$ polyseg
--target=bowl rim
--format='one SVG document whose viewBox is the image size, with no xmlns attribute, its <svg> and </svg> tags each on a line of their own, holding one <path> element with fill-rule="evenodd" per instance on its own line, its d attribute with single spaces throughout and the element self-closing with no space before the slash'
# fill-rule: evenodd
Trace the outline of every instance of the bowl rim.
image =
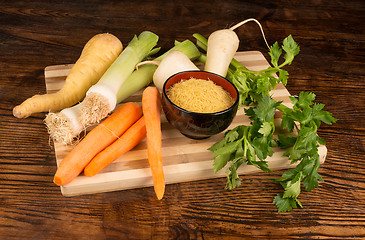
<svg viewBox="0 0 365 240">
<path fill-rule="evenodd" d="M 223 114 L 230 111 L 238 105 L 239 101 L 239 94 L 238 90 L 235 85 L 226 78 L 218 74 L 212 72 L 201 70 L 189 70 L 185 71 L 181 71 L 172 75 L 164 82 L 162 90 L 162 93 L 166 100 L 175 107 L 181 111 L 186 113 L 189 114 L 199 114 L 204 116 L 213 115 L 218 115 Z M 203 113 L 191 111 L 184 109 L 178 106 L 171 101 L 168 97 L 166 91 L 166 85 L 169 80 L 175 76 L 187 72 L 199 72 L 211 74 L 221 78 L 226 81 L 231 85 L 232 85 L 235 91 L 236 91 L 237 97 L 233 105 L 226 109 L 218 112 L 208 113 Z"/>
</svg>

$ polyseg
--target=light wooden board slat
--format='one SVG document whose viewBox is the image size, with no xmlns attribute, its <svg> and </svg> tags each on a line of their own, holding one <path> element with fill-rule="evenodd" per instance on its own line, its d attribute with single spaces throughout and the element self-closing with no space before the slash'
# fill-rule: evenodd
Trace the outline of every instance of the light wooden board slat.
<svg viewBox="0 0 365 240">
<path fill-rule="evenodd" d="M 204 140 L 195 140 L 187 138 L 181 134 L 168 123 L 162 113 L 162 153 L 166 185 L 167 184 L 199 180 L 221 177 L 225 177 L 225 173 L 224 169 L 214 175 L 212 164 L 214 162 L 210 151 L 207 150 L 210 146 L 221 139 L 224 133 L 219 134 Z M 94 177 L 87 177 L 82 174 L 69 184 L 61 187 L 61 191 L 64 196 L 70 196 L 145 187 L 153 186 L 151 174 L 147 158 L 146 144 L 146 140 L 144 140 L 132 150 L 119 158 Z M 45 68 L 45 79 L 47 92 L 55 92 L 61 88 L 73 64 L 62 65 L 50 66 Z M 239 61 L 248 68 L 254 70 L 266 69 L 269 65 L 262 53 L 255 51 L 248 52 L 238 52 L 235 57 Z M 272 170 L 291 168 L 295 165 L 290 165 L 288 159 L 282 156 L 285 150 L 277 148 L 273 156 L 267 159 L 269 165 Z M 273 99 L 283 101 L 284 105 L 291 107 L 290 95 L 286 88 L 280 84 L 272 93 Z M 55 143 L 54 146 L 57 166 L 73 147 Z M 238 112 L 233 122 L 229 128 L 230 129 L 242 124 L 249 125 L 250 121 L 245 115 L 242 107 Z M 242 175 L 262 171 L 252 166 L 245 165 L 240 167 L 239 174 Z M 319 151 L 321 163 L 325 161 L 327 150 L 325 146 L 320 146 Z M 125 101 L 141 101 L 141 95 L 142 91 L 139 91 Z M 279 119 L 276 119 L 276 124 L 279 124 Z"/>
</svg>

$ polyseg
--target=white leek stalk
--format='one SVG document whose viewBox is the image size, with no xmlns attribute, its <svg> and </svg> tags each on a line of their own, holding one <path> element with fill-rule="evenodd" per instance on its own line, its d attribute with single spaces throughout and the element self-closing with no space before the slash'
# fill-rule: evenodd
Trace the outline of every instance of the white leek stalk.
<svg viewBox="0 0 365 240">
<path fill-rule="evenodd" d="M 79 135 L 85 128 L 80 122 L 82 104 L 80 103 L 72 107 L 64 109 L 57 113 L 50 112 L 46 117 L 44 121 L 47 126 L 48 132 L 52 139 L 56 142 L 67 144 L 71 144 L 75 139 L 75 137 Z"/>
</svg>

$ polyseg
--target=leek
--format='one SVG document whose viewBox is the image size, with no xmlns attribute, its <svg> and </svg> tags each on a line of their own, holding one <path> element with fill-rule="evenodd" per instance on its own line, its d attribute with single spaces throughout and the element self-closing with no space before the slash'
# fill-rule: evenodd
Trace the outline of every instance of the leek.
<svg viewBox="0 0 365 240">
<path fill-rule="evenodd" d="M 141 62 L 144 58 L 148 56 L 153 48 L 157 43 L 158 39 L 157 35 L 149 31 L 144 31 L 137 37 L 135 35 L 128 45 L 119 56 L 112 64 L 97 83 L 90 88 L 86 94 L 81 111 L 81 122 L 84 126 L 98 122 L 115 109 L 117 102 L 117 94 L 120 88 L 126 80 L 132 73 L 137 63 Z"/>
<path fill-rule="evenodd" d="M 132 73 L 132 74 L 124 83 L 120 89 L 117 95 L 117 99 L 118 103 L 122 102 L 124 100 L 134 93 L 151 83 L 153 79 L 153 75 L 158 66 L 151 64 L 147 64 L 140 67 Z M 197 59 L 200 55 L 199 51 L 195 44 L 189 40 L 186 40 L 182 42 L 175 41 L 175 46 L 168 51 L 153 60 L 156 61 L 160 61 L 171 51 L 177 50 L 182 52 L 189 57 L 192 61 Z"/>
</svg>

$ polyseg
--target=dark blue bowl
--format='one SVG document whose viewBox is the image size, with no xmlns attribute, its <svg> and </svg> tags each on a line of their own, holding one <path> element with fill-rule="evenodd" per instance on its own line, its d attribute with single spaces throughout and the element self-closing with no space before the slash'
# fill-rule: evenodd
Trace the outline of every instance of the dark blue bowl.
<svg viewBox="0 0 365 240">
<path fill-rule="evenodd" d="M 168 122 L 180 131 L 184 135 L 193 139 L 204 139 L 219 133 L 228 128 L 236 115 L 239 102 L 239 96 L 238 91 L 234 85 L 226 79 L 216 74 L 204 71 L 184 71 L 171 76 L 165 83 L 163 87 L 162 98 L 162 107 Z M 220 112 L 210 113 L 199 113 L 186 110 L 179 107 L 172 102 L 167 96 L 166 92 L 172 85 L 182 80 L 190 79 L 191 78 L 210 80 L 222 87 L 231 95 L 234 100 L 234 104 L 229 108 Z"/>
</svg>

